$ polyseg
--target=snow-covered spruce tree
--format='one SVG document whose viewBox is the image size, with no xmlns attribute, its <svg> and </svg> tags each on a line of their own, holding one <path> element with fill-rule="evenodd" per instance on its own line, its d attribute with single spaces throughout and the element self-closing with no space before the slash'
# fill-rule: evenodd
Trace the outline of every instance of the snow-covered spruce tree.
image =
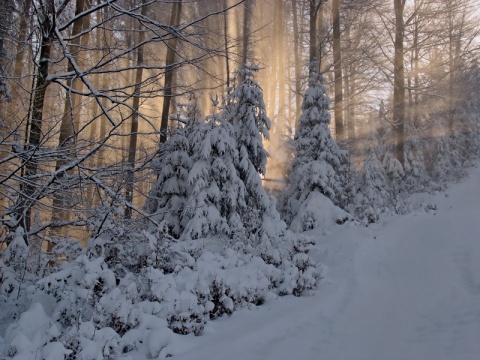
<svg viewBox="0 0 480 360">
<path fill-rule="evenodd" d="M 424 191 L 430 180 L 425 166 L 424 145 L 418 136 L 420 129 L 413 124 L 407 124 L 407 138 L 404 149 L 405 153 L 405 162 L 404 166 L 405 176 L 405 187 L 407 192 L 411 193 Z"/>
<path fill-rule="evenodd" d="M 357 177 L 357 185 L 355 201 L 355 214 L 357 218 L 366 223 L 373 223 L 378 221 L 380 215 L 388 210 L 391 206 L 390 194 L 385 172 L 383 167 L 377 156 L 376 149 L 372 148 L 369 153 L 368 157 L 364 162 L 363 166 Z"/>
<path fill-rule="evenodd" d="M 393 155 L 389 149 L 386 149 L 383 155 L 382 164 L 384 169 L 387 176 L 387 181 L 391 196 L 393 207 L 397 214 L 405 214 L 407 211 L 405 200 L 407 193 L 405 187 L 405 172 L 402 165 L 398 159 Z"/>
<path fill-rule="evenodd" d="M 318 202 L 318 196 L 313 194 L 320 194 L 331 200 L 335 206 L 346 207 L 351 200 L 353 173 L 347 151 L 341 150 L 336 142 L 332 139 L 329 127 L 330 121 L 329 102 L 323 82 L 323 78 L 314 70 L 310 75 L 308 87 L 305 93 L 302 106 L 302 111 L 297 132 L 294 139 L 295 156 L 287 173 L 287 185 L 283 202 L 284 215 L 288 224 L 292 223 L 294 217 L 306 215 L 301 221 L 301 231 L 318 226 L 322 216 L 321 212 L 313 209 L 322 205 L 308 204 L 309 200 Z M 302 205 L 309 209 L 307 214 L 299 214 Z"/>
<path fill-rule="evenodd" d="M 168 234 L 178 239 L 182 233 L 185 224 L 182 224 L 182 218 L 186 205 L 186 199 L 188 195 L 188 175 L 193 163 L 191 157 L 191 148 L 189 138 L 189 134 L 194 133 L 199 126 L 198 122 L 189 121 L 185 127 L 177 128 L 175 132 L 162 146 L 161 153 L 155 166 L 158 170 L 157 180 L 155 186 L 150 193 L 145 205 L 145 209 L 157 223 L 165 223 L 168 230 Z"/>
<path fill-rule="evenodd" d="M 226 114 L 227 119 L 234 123 L 236 133 L 236 137 L 240 151 L 245 153 L 241 161 L 249 161 L 253 166 L 257 173 L 265 176 L 268 153 L 265 149 L 263 143 L 263 139 L 269 139 L 269 131 L 271 127 L 271 122 L 266 113 L 262 90 L 260 86 L 254 79 L 253 72 L 258 70 L 258 68 L 244 66 L 239 72 L 238 76 L 243 79 L 239 86 L 234 89 L 230 100 L 234 105 L 230 107 L 226 107 L 232 112 Z"/>
<path fill-rule="evenodd" d="M 185 227 L 182 237 L 188 239 L 194 239 L 217 235 L 222 235 L 232 238 L 241 238 L 245 236 L 240 214 L 246 211 L 245 195 L 246 191 L 243 181 L 239 178 L 235 164 L 238 163 L 238 153 L 233 126 L 217 113 L 206 118 L 206 123 L 202 124 L 193 135 L 198 139 L 196 141 L 192 139 L 194 162 L 188 176 L 188 183 L 189 189 L 184 216 Z"/>
<path fill-rule="evenodd" d="M 466 175 L 464 164 L 464 159 L 461 153 L 461 149 L 459 145 L 458 140 L 455 135 L 451 136 L 447 136 L 436 139 L 436 151 L 433 166 L 432 176 L 435 181 L 441 185 L 447 182 L 456 181 Z"/>
<path fill-rule="evenodd" d="M 265 175 L 268 154 L 263 145 L 263 139 L 269 139 L 269 131 L 271 123 L 266 113 L 262 89 L 255 80 L 253 74 L 259 68 L 252 66 L 244 66 L 238 75 L 243 81 L 234 90 L 230 97 L 225 116 L 234 126 L 239 158 L 236 165 L 239 175 L 245 186 L 246 192 L 246 208 L 239 214 L 247 235 L 251 239 L 263 240 L 276 238 L 282 234 L 286 225 L 281 221 L 273 199 L 269 197 L 262 185 L 260 175 Z"/>
</svg>

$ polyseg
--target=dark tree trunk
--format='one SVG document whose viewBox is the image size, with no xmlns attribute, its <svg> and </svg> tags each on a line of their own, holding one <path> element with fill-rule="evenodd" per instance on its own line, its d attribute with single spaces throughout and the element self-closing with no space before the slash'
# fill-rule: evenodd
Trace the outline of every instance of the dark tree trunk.
<svg viewBox="0 0 480 360">
<path fill-rule="evenodd" d="M 333 37 L 333 56 L 334 64 L 335 92 L 334 110 L 336 139 L 340 142 L 345 142 L 343 112 L 343 90 L 342 67 L 340 29 L 340 7 L 339 0 L 332 0 Z"/>
<path fill-rule="evenodd" d="M 135 80 L 135 86 L 133 98 L 133 113 L 131 119 L 130 137 L 128 149 L 127 171 L 126 188 L 126 199 L 127 205 L 125 209 L 125 219 L 131 219 L 132 214 L 132 210 L 128 203 L 133 203 L 133 195 L 135 179 L 135 169 L 138 133 L 138 123 L 140 103 L 141 87 L 143 72 L 144 55 L 143 46 L 139 46 L 137 53 L 137 58 Z M 140 44 L 144 41 L 145 35 L 140 22 L 138 29 L 139 30 L 138 43 Z M 146 0 L 142 0 L 142 4 L 141 15 L 145 17 L 147 14 Z"/>
<path fill-rule="evenodd" d="M 74 77 L 71 82 L 72 91 L 67 93 L 64 108 L 63 116 L 60 127 L 60 133 L 58 143 L 58 154 L 56 164 L 57 171 L 70 162 L 75 155 L 76 151 L 76 139 L 81 117 L 79 102 L 80 100 L 76 93 L 81 91 L 82 87 L 81 79 Z M 72 59 L 68 61 L 67 72 L 75 73 L 74 61 L 78 67 L 83 67 L 82 55 L 80 53 L 88 43 L 88 34 L 80 35 L 83 31 L 87 29 L 90 23 L 90 16 L 88 15 L 77 19 L 73 24 L 72 31 L 72 38 L 71 45 L 67 48 Z M 69 200 L 71 193 L 67 195 L 67 189 L 61 189 L 54 193 L 52 215 L 52 223 L 59 223 L 68 221 L 70 217 L 69 204 Z M 86 0 L 76 0 L 76 17 L 87 9 L 87 4 Z M 60 171 L 57 176 L 57 181 L 60 185 L 64 180 L 66 174 Z M 53 245 L 49 242 L 47 251 L 50 251 Z"/>
<path fill-rule="evenodd" d="M 171 99 L 173 93 L 172 91 L 174 75 L 174 65 L 176 49 L 177 40 L 174 36 L 168 43 L 168 47 L 166 57 L 166 70 L 164 88 L 164 97 L 162 111 L 160 131 L 160 143 L 164 143 L 167 139 L 168 124 Z M 176 26 L 180 23 L 182 4 L 182 0 L 180 0 L 172 5 L 172 10 L 170 20 L 170 26 Z"/>
<path fill-rule="evenodd" d="M 403 167 L 404 163 L 405 121 L 405 86 L 404 63 L 404 48 L 403 44 L 404 38 L 404 24 L 403 13 L 405 5 L 405 0 L 394 0 L 395 18 L 395 37 L 394 48 L 395 52 L 394 59 L 394 83 L 393 106 L 393 122 L 396 135 L 396 157 Z"/>
<path fill-rule="evenodd" d="M 295 73 L 295 107 L 296 111 L 295 124 L 295 129 L 297 129 L 301 112 L 301 105 L 302 97 L 300 93 L 301 91 L 301 60 L 300 45 L 299 47 L 300 40 L 298 19 L 298 15 L 297 0 L 292 0 L 293 22 L 294 49 Z"/>
<path fill-rule="evenodd" d="M 18 225 L 23 227 L 27 232 L 31 230 L 31 213 L 32 207 L 38 199 L 35 193 L 36 189 L 35 183 L 32 177 L 37 174 L 38 168 L 38 161 L 36 152 L 38 151 L 42 140 L 42 128 L 45 94 L 49 83 L 47 79 L 49 71 L 49 65 L 51 49 L 53 38 L 51 16 L 45 16 L 41 24 L 42 36 L 40 40 L 40 51 L 37 80 L 35 85 L 32 106 L 32 116 L 28 139 L 26 143 L 27 157 L 24 163 L 24 169 L 23 178 L 20 187 L 20 196 L 15 208 L 15 217 Z M 47 1 L 45 8 L 47 15 L 54 14 L 53 2 Z"/>
</svg>

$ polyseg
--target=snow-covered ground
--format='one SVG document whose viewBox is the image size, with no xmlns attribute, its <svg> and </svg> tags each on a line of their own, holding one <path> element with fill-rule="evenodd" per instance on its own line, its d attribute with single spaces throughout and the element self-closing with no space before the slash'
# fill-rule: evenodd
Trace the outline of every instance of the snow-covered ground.
<svg viewBox="0 0 480 360">
<path fill-rule="evenodd" d="M 380 223 L 365 227 L 346 225 L 309 232 L 318 242 L 313 256 L 327 268 L 318 290 L 299 298 L 289 296 L 270 300 L 262 306 L 235 312 L 232 316 L 208 323 L 202 336 L 174 336 L 168 348 L 177 360 L 203 359 L 216 360 L 292 359 L 353 360 L 480 360 L 480 168 L 472 169 L 468 177 L 444 192 L 433 195 L 421 194 L 411 198 L 416 210 L 407 215 L 383 218 Z"/>
</svg>

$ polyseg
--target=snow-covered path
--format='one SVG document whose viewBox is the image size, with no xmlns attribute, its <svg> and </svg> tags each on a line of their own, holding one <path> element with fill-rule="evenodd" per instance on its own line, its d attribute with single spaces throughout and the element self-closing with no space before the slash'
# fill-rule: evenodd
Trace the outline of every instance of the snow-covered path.
<svg viewBox="0 0 480 360">
<path fill-rule="evenodd" d="M 473 360 L 480 359 L 480 169 L 473 169 L 470 176 L 444 193 L 433 196 L 417 196 L 416 202 L 436 204 L 437 209 L 425 211 L 423 206 L 411 214 L 386 218 L 381 223 L 368 227 L 344 226 L 333 229 L 325 236 L 319 231 L 310 233 L 318 239 L 317 250 L 313 255 L 330 269 L 318 290 L 302 298 L 284 297 L 252 310 L 240 310 L 231 316 L 208 324 L 204 336 L 175 339 L 175 358 L 179 360 L 196 359 L 222 360 L 285 359 L 362 360 Z"/>
</svg>

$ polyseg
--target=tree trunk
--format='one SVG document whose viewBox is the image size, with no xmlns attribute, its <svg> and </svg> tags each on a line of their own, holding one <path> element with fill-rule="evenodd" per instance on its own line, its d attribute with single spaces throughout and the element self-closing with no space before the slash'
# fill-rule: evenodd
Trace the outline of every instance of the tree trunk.
<svg viewBox="0 0 480 360">
<path fill-rule="evenodd" d="M 176 37 L 174 37 L 168 41 L 168 47 L 166 57 L 166 68 L 164 88 L 164 95 L 160 131 L 160 143 L 164 143 L 167 139 L 168 122 L 169 118 L 170 105 L 172 94 L 175 54 L 177 41 Z M 180 23 L 182 4 L 182 0 L 180 0 L 172 5 L 172 10 L 170 20 L 170 26 L 176 26 Z"/>
<path fill-rule="evenodd" d="M 16 51 L 15 63 L 14 72 L 14 81 L 20 85 L 16 87 L 15 95 L 9 106 L 8 114 L 15 114 L 18 110 L 19 99 L 20 95 L 21 83 L 23 73 L 25 53 L 26 44 L 25 44 L 27 37 L 27 28 L 30 11 L 32 0 L 25 0 L 24 7 L 20 18 L 19 31 L 19 40 L 17 44 Z"/>
<path fill-rule="evenodd" d="M 295 108 L 296 112 L 295 121 L 295 129 L 297 129 L 301 112 L 301 105 L 302 97 L 300 93 L 301 91 L 301 55 L 299 43 L 301 43 L 300 41 L 299 30 L 298 17 L 297 0 L 292 0 L 293 24 L 294 47 L 295 75 Z"/>
<path fill-rule="evenodd" d="M 24 63 L 27 35 L 27 27 L 30 16 L 30 11 L 32 0 L 25 0 L 23 8 L 20 18 L 20 22 L 18 30 L 18 42 L 16 46 L 16 52 L 13 79 L 11 90 L 11 100 L 8 104 L 5 118 L 0 119 L 0 136 L 3 142 L 7 143 L 11 140 L 10 136 L 13 132 L 13 129 L 20 125 L 20 121 L 24 113 L 24 109 L 21 108 L 21 98 L 28 98 L 27 86 L 23 84 L 23 75 Z M 2 184 L 0 192 L 0 212 L 3 212 L 7 207 L 7 197 L 3 195 L 4 187 Z M 0 164 L 0 170 L 1 178 L 3 178 L 3 174 L 8 174 L 7 170 L 11 164 L 9 162 Z M 2 144 L 0 147 L 0 157 L 7 156 L 9 149 L 7 145 Z"/>
<path fill-rule="evenodd" d="M 404 24 L 403 13 L 405 4 L 405 0 L 394 0 L 395 18 L 395 37 L 394 48 L 395 52 L 394 59 L 394 83 L 393 106 L 393 122 L 396 135 L 396 157 L 403 166 L 404 164 L 404 148 L 405 136 L 404 132 L 405 110 L 405 86 L 404 63 L 404 48 L 403 44 L 404 38 Z"/>
<path fill-rule="evenodd" d="M 419 88 L 420 84 L 419 77 L 419 33 L 418 23 L 419 19 L 417 14 L 417 18 L 415 22 L 414 29 L 414 37 L 413 44 L 414 52 L 413 59 L 414 81 L 413 85 L 414 89 L 413 102 L 413 117 L 412 117 L 415 128 L 418 128 L 419 124 L 419 114 L 418 116 L 419 108 L 418 110 L 419 102 Z M 415 11 L 417 11 L 417 0 L 415 0 Z"/>
<path fill-rule="evenodd" d="M 140 46 L 137 51 L 137 58 L 135 80 L 135 86 L 133 98 L 133 113 L 131 119 L 130 140 L 128 150 L 127 170 L 126 191 L 126 199 L 127 205 L 125 209 L 125 219 L 131 219 L 132 214 L 132 210 L 128 203 L 133 203 L 133 195 L 135 179 L 135 168 L 138 132 L 138 116 L 140 104 L 140 99 L 141 87 L 143 72 L 143 65 L 144 59 L 143 46 Z M 138 43 L 143 43 L 145 36 L 145 34 L 142 28 L 142 25 L 139 21 L 139 26 L 138 28 L 139 32 Z M 145 17 L 147 14 L 146 0 L 142 0 L 142 4 L 141 15 Z"/>
<path fill-rule="evenodd" d="M 278 78 L 278 74 L 279 56 L 273 55 L 270 68 L 270 74 L 268 84 L 269 86 L 267 87 L 268 91 L 266 95 L 268 95 L 268 99 L 267 114 L 270 119 L 274 121 L 276 107 Z M 271 49 L 272 55 L 278 48 L 279 37 L 278 35 L 279 13 L 278 3 L 276 1 L 273 5 L 273 19 L 271 39 Z"/>
<path fill-rule="evenodd" d="M 284 51 L 284 28 L 285 26 L 284 21 L 284 17 L 283 0 L 276 0 L 276 5 L 278 8 L 278 22 L 277 26 L 278 30 L 278 37 L 279 75 L 279 99 L 278 118 L 280 127 L 282 128 L 286 125 L 285 122 L 285 116 L 286 112 L 285 105 L 286 101 L 285 100 L 286 93 L 285 89 L 286 83 L 286 79 L 285 58 L 287 57 Z M 279 127 L 277 125 L 277 130 Z"/>
<path fill-rule="evenodd" d="M 41 25 L 40 54 L 39 59 L 37 80 L 35 86 L 32 107 L 32 118 L 26 147 L 28 158 L 24 164 L 24 171 L 20 188 L 20 195 L 14 211 L 17 224 L 25 229 L 26 232 L 30 231 L 31 225 L 31 210 L 37 199 L 35 195 L 36 188 L 35 183 L 32 177 L 37 174 L 38 166 L 37 152 L 42 140 L 42 128 L 45 94 L 49 83 L 47 79 L 49 71 L 49 65 L 51 49 L 53 38 L 51 19 L 50 15 L 54 12 L 53 2 L 47 1 L 45 6 L 46 14 Z"/>
<path fill-rule="evenodd" d="M 251 1 L 253 0 L 245 0 L 244 5 L 244 12 L 243 27 L 242 42 L 243 46 L 242 51 L 242 65 L 246 65 L 249 58 L 249 54 L 250 32 L 250 22 L 252 10 L 252 6 Z"/>
<path fill-rule="evenodd" d="M 58 145 L 58 153 L 55 170 L 57 171 L 70 162 L 76 155 L 76 140 L 81 116 L 79 103 L 80 97 L 76 93 L 82 90 L 82 80 L 76 76 L 72 80 L 71 87 L 73 91 L 67 91 L 63 115 L 60 127 L 60 131 Z M 78 67 L 83 68 L 85 64 L 85 60 L 80 53 L 88 43 L 88 34 L 80 35 L 83 31 L 87 29 L 90 23 L 90 14 L 74 20 L 71 34 L 72 40 L 67 50 L 72 58 L 68 60 L 67 72 L 75 72 L 74 61 Z M 67 222 L 70 218 L 70 208 L 69 201 L 72 193 L 66 194 L 67 188 L 62 188 L 54 193 L 52 215 L 52 222 L 60 225 L 63 222 Z M 76 6 L 75 17 L 82 13 L 87 9 L 87 2 L 84 0 L 76 0 Z M 59 172 L 57 178 L 57 183 L 62 184 L 65 179 L 65 172 Z M 49 243 L 47 247 L 47 251 L 51 250 L 53 244 Z"/>
<path fill-rule="evenodd" d="M 339 0 L 332 0 L 333 37 L 333 52 L 335 87 L 334 116 L 335 116 L 335 129 L 337 142 L 345 142 L 343 111 L 343 90 L 342 69 L 340 29 L 340 9 Z"/>
<path fill-rule="evenodd" d="M 325 38 L 325 29 L 324 8 L 324 4 L 325 4 L 324 0 L 321 0 L 318 6 L 319 6 L 318 10 L 317 19 L 317 26 L 319 38 L 318 45 L 318 60 L 317 58 L 318 66 L 318 71 L 319 73 L 323 73 L 322 64 L 324 54 Z"/>
<path fill-rule="evenodd" d="M 309 13 L 310 17 L 309 24 L 309 43 L 310 47 L 309 52 L 309 63 L 310 65 L 314 62 L 318 60 L 317 57 L 318 50 L 317 49 L 317 27 L 316 29 L 317 22 L 318 6 L 316 0 L 310 0 L 309 7 Z M 309 68 L 309 75 L 313 70 L 312 65 Z"/>
<path fill-rule="evenodd" d="M 223 15 L 224 17 L 224 44 L 225 58 L 226 88 L 227 86 L 226 92 L 229 91 L 230 85 L 230 69 L 229 48 L 229 38 L 228 34 L 229 34 L 228 26 L 229 28 L 228 15 L 227 11 L 224 11 Z M 228 6 L 228 0 L 223 0 L 223 5 L 225 10 Z"/>
</svg>

